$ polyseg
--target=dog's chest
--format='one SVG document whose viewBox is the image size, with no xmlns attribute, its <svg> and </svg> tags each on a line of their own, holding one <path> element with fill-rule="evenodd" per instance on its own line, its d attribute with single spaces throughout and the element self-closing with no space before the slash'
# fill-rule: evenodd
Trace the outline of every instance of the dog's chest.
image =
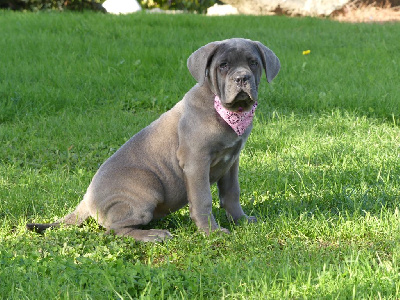
<svg viewBox="0 0 400 300">
<path fill-rule="evenodd" d="M 222 146 L 214 152 L 211 158 L 210 171 L 210 180 L 212 183 L 217 181 L 225 174 L 226 174 L 238 158 L 241 150 L 244 146 L 245 140 L 239 138 L 236 142 L 230 145 Z"/>
</svg>

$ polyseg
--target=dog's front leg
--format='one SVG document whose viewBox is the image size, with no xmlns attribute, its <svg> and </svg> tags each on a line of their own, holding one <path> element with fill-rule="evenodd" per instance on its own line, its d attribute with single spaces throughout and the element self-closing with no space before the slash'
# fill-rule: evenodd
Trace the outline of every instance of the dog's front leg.
<svg viewBox="0 0 400 300">
<path fill-rule="evenodd" d="M 248 222 L 255 222 L 257 221 L 256 217 L 251 216 L 247 216 L 244 212 L 242 208 L 239 200 L 240 196 L 240 190 L 238 178 L 239 160 L 238 158 L 227 173 L 217 182 L 219 194 L 220 202 L 220 206 L 225 209 L 228 219 L 232 220 L 237 224 L 240 219 L 246 218 Z"/>
<path fill-rule="evenodd" d="M 229 233 L 228 229 L 221 228 L 216 222 L 212 212 L 212 198 L 210 188 L 210 178 L 209 180 L 210 165 L 207 158 L 197 159 L 185 157 L 184 162 L 181 159 L 183 169 L 189 205 L 190 215 L 198 228 L 206 233 L 210 233 L 210 231 L 220 230 Z"/>
</svg>

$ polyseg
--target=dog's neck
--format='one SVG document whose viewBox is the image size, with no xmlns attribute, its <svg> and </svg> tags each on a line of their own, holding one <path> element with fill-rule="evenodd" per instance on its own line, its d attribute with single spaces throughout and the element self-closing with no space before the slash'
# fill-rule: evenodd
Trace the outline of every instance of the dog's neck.
<svg viewBox="0 0 400 300">
<path fill-rule="evenodd" d="M 226 109 L 221 103 L 221 101 L 218 96 L 215 96 L 214 101 L 214 106 L 216 110 L 221 117 L 235 132 L 239 136 L 241 136 L 251 124 L 257 106 L 257 102 L 254 103 L 250 111 L 240 111 L 236 112 Z"/>
</svg>

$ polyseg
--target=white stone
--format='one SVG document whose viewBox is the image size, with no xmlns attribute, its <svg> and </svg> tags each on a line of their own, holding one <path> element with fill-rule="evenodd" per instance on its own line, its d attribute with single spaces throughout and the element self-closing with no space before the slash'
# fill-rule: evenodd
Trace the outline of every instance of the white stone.
<svg viewBox="0 0 400 300">
<path fill-rule="evenodd" d="M 220 5 L 216 4 L 207 9 L 207 15 L 210 16 L 218 16 L 231 15 L 235 15 L 239 14 L 239 12 L 236 8 L 231 5 Z"/>
<path fill-rule="evenodd" d="M 134 13 L 140 11 L 141 11 L 141 7 L 136 0 L 106 0 L 102 5 L 107 12 L 107 13 L 116 14 L 127 14 Z"/>
</svg>

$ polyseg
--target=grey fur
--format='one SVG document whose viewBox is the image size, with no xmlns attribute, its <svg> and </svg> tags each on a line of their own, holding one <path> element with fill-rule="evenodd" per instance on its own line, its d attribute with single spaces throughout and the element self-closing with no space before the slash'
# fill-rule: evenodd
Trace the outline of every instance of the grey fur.
<svg viewBox="0 0 400 300">
<path fill-rule="evenodd" d="M 214 97 L 218 94 L 223 106 L 231 110 L 237 110 L 239 106 L 248 110 L 258 98 L 258 88 L 263 68 L 269 82 L 279 73 L 280 61 L 272 51 L 259 42 L 243 39 L 230 39 L 208 44 L 194 52 L 187 60 L 188 69 L 198 83 L 173 108 L 135 135 L 128 141 L 100 167 L 89 186 L 83 199 L 74 211 L 52 224 L 27 224 L 28 229 L 40 232 L 50 227 L 57 227 L 62 223 L 68 225 L 79 225 L 90 216 L 94 218 L 111 233 L 129 236 L 141 241 L 159 241 L 172 236 L 167 230 L 141 230 L 140 226 L 161 218 L 181 208 L 189 203 L 190 215 L 199 229 L 207 233 L 214 230 L 229 231 L 219 226 L 212 215 L 212 199 L 210 189 L 210 184 L 217 183 L 221 207 L 225 208 L 227 216 L 235 222 L 245 217 L 250 222 L 255 222 L 256 218 L 247 216 L 243 211 L 239 201 L 240 192 L 238 178 L 239 155 L 250 133 L 252 125 L 248 127 L 243 135 L 239 136 L 219 117 L 214 108 Z"/>
</svg>

